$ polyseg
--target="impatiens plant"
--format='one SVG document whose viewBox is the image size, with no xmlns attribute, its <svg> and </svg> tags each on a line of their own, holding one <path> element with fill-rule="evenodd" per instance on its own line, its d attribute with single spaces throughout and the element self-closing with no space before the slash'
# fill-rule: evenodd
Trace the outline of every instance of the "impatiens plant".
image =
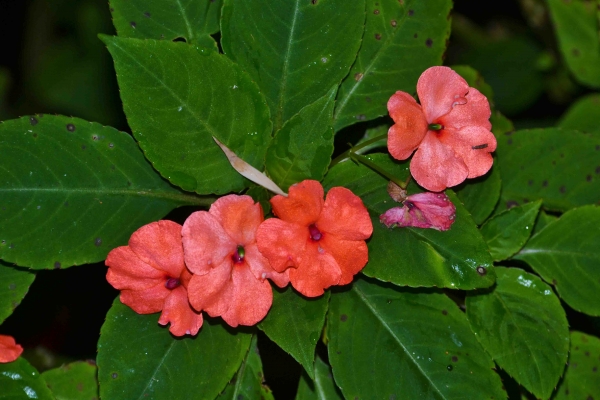
<svg viewBox="0 0 600 400">
<path fill-rule="evenodd" d="M 129 133 L 74 117 L 38 113 L 0 123 L 0 324 L 12 314 L 33 283 L 65 269 L 100 270 L 97 280 L 115 289 L 113 304 L 103 312 L 94 360 L 82 361 L 52 355 L 48 365 L 37 360 L 35 345 L 7 322 L 0 329 L 0 398 L 75 399 L 407 399 L 600 399 L 600 295 L 600 139 L 598 94 L 586 94 L 561 118 L 534 129 L 518 129 L 502 112 L 512 113 L 516 123 L 537 91 L 524 100 L 508 90 L 514 82 L 494 83 L 502 74 L 461 48 L 503 48 L 508 44 L 476 31 L 464 16 L 451 14 L 451 0 L 188 0 L 111 0 L 109 7 L 117 35 L 98 35 L 113 61 Z M 535 78 L 519 80 L 525 92 L 545 73 L 551 83 L 560 78 L 573 97 L 585 88 L 598 89 L 599 21 L 593 1 L 535 2 L 553 20 L 557 41 L 535 61 Z M 294 375 L 281 385 L 276 370 L 290 364 Z M 469 44 L 450 51 L 443 67 L 447 47 L 454 40 Z M 484 74 L 466 65 L 453 65 L 453 59 L 479 66 Z M 522 2 L 527 19 L 533 12 Z"/>
</svg>

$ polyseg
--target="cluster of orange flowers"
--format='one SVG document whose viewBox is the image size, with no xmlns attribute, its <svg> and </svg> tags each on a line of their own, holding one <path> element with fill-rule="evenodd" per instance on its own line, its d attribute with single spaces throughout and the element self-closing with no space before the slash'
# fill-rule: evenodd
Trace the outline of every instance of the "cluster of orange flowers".
<svg viewBox="0 0 600 400">
<path fill-rule="evenodd" d="M 256 324 L 265 317 L 272 304 L 272 290 L 268 280 L 283 288 L 289 283 L 302 294 L 309 297 L 319 296 L 330 286 L 347 284 L 367 264 L 368 252 L 365 240 L 371 236 L 373 227 L 368 213 L 360 198 L 345 188 L 337 187 L 330 189 L 325 200 L 323 187 L 318 181 L 306 180 L 290 187 L 288 196 L 277 195 L 271 199 L 273 213 L 278 217 L 264 220 L 262 207 L 247 195 L 229 195 L 219 198 L 208 210 L 192 213 L 182 226 L 174 222 L 163 220 L 142 227 L 133 234 L 127 246 L 118 247 L 110 252 L 105 263 L 108 267 L 107 280 L 116 288 L 121 290 L 120 300 L 140 314 L 162 312 L 158 323 L 165 325 L 170 322 L 170 332 L 177 336 L 197 334 L 203 322 L 202 311 L 213 317 L 219 316 L 232 327 Z"/>
</svg>

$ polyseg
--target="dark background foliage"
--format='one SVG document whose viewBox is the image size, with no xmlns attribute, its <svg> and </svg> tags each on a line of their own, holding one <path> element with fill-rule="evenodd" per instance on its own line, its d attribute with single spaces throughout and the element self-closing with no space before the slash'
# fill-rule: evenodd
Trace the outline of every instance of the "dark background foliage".
<svg viewBox="0 0 600 400">
<path fill-rule="evenodd" d="M 129 131 L 122 109 L 111 57 L 103 44 L 97 37 L 98 33 L 115 34 L 106 0 L 2 0 L 0 4 L 0 29 L 3 40 L 0 56 L 0 121 L 36 113 L 52 113 L 75 116 Z M 539 2 L 534 0 L 483 2 L 476 0 L 456 0 L 451 34 L 445 65 L 469 64 L 479 71 L 494 90 L 496 107 L 514 121 L 516 128 L 552 126 L 574 98 L 584 95 L 586 90 L 573 81 L 560 58 L 549 20 Z M 41 371 L 58 366 L 67 361 L 95 358 L 98 335 L 106 314 L 118 292 L 108 285 L 105 279 L 106 267 L 100 263 L 89 266 L 51 271 L 41 270 L 23 302 L 1 327 L 1 333 L 14 335 L 25 348 L 27 358 Z M 276 398 L 290 398 L 295 392 L 302 368 L 263 334 L 259 333 L 259 346 L 264 365 L 266 383 L 272 388 Z M 571 328 L 597 335 L 600 331 L 599 319 L 574 312 L 565 303 Z M 181 222 L 193 209 L 184 207 L 166 217 Z M 350 127 L 357 132 L 364 132 L 364 127 L 377 125 L 377 120 Z M 321 357 L 327 359 L 326 350 L 317 347 Z"/>
</svg>

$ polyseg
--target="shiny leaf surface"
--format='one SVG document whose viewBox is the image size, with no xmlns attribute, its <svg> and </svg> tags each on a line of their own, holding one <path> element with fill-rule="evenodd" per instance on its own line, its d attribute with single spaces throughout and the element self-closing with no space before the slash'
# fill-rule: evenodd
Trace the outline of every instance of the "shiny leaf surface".
<svg viewBox="0 0 600 400">
<path fill-rule="evenodd" d="M 477 293 L 468 293 L 466 303 L 468 320 L 479 341 L 497 364 L 517 381 L 539 398 L 549 398 L 563 372 L 569 351 L 569 327 L 565 312 L 550 286 L 546 284 L 537 276 L 516 268 L 496 268 L 497 278 L 496 284 L 492 291 Z"/>
<path fill-rule="evenodd" d="M 0 398 L 8 400 L 34 399 L 45 400 L 54 400 L 52 394 L 46 385 L 46 383 L 34 367 L 29 364 L 23 357 L 20 357 L 12 363 L 0 363 L 0 387 L 2 390 L 0 393 Z"/>
</svg>

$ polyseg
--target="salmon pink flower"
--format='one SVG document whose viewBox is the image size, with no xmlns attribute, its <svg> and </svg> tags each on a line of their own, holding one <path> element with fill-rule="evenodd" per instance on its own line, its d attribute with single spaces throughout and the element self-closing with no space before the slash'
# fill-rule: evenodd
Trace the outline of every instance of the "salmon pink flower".
<svg viewBox="0 0 600 400">
<path fill-rule="evenodd" d="M 121 290 L 120 300 L 139 314 L 148 314 L 162 311 L 158 323 L 165 325 L 170 322 L 170 331 L 174 336 L 193 335 L 197 334 L 203 322 L 202 314 L 192 309 L 188 301 L 187 289 L 191 276 L 184 263 L 183 248 L 181 236 L 181 225 L 171 221 L 161 220 L 144 226 L 133 233 L 127 246 L 122 246 L 112 250 L 107 256 L 106 263 L 108 267 L 107 280 L 114 287 Z"/>
<path fill-rule="evenodd" d="M 270 200 L 274 214 L 278 217 L 266 220 L 259 228 L 257 234 L 258 247 L 274 269 L 281 272 L 289 269 L 289 278 L 294 288 L 306 296 L 313 297 L 321 295 L 325 289 L 333 285 L 343 285 L 351 282 L 354 276 L 364 267 L 368 260 L 368 251 L 365 240 L 371 236 L 373 227 L 368 213 L 360 198 L 344 187 L 331 188 L 324 202 L 324 189 L 318 181 L 306 180 L 290 187 L 288 197 L 277 195 Z"/>
<path fill-rule="evenodd" d="M 18 357 L 22 354 L 23 350 L 22 346 L 18 345 L 13 337 L 6 335 L 0 335 L 0 363 L 7 363 L 15 361 Z"/>
<path fill-rule="evenodd" d="M 256 230 L 264 219 L 262 207 L 249 196 L 228 195 L 220 198 L 212 204 L 208 212 L 204 211 L 195 212 L 185 221 L 182 232 L 186 265 L 193 274 L 188 287 L 188 294 L 190 302 L 195 309 L 205 311 L 212 316 L 221 316 L 232 328 L 241 325 L 254 325 L 265 317 L 272 304 L 272 290 L 267 278 L 272 280 L 280 287 L 286 286 L 289 281 L 287 272 L 280 273 L 273 270 L 266 259 L 258 250 L 255 238 Z"/>
<path fill-rule="evenodd" d="M 388 110 L 395 123 L 388 131 L 388 150 L 394 158 L 401 160 L 407 159 L 416 150 L 410 165 L 410 171 L 417 183 L 428 190 L 437 192 L 459 184 L 467 178 L 473 178 L 483 175 L 491 168 L 493 161 L 491 154 L 496 148 L 496 139 L 490 130 L 491 126 L 489 119 L 491 112 L 487 98 L 476 89 L 468 86 L 467 82 L 450 68 L 437 66 L 427 69 L 420 77 L 417 84 L 417 91 L 421 104 L 417 103 L 412 96 L 405 92 L 397 91 L 388 102 Z"/>
</svg>

